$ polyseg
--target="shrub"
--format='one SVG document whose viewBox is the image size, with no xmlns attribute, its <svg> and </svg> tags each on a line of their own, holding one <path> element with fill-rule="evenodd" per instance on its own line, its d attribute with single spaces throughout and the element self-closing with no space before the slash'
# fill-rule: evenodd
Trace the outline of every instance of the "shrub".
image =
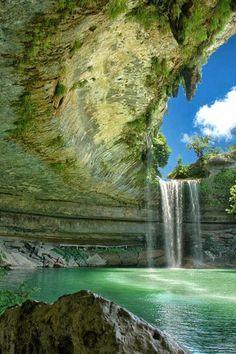
<svg viewBox="0 0 236 354">
<path fill-rule="evenodd" d="M 188 165 L 184 165 L 183 162 L 181 155 L 177 160 L 177 164 L 173 171 L 168 174 L 168 178 L 173 179 L 184 179 L 189 177 L 189 170 L 190 166 Z"/>
<path fill-rule="evenodd" d="M 66 88 L 63 84 L 59 83 L 58 82 L 55 90 L 55 96 L 63 96 L 66 92 Z"/>
<path fill-rule="evenodd" d="M 221 205 L 226 206 L 228 205 L 231 191 L 231 187 L 235 185 L 236 175 L 236 169 L 232 169 L 230 170 L 226 170 L 212 176 L 201 181 L 200 187 L 201 197 L 208 203 L 212 205 Z M 230 201 L 233 202 L 233 199 Z"/>
<path fill-rule="evenodd" d="M 162 76 L 164 77 L 168 76 L 169 71 L 168 70 L 167 66 L 167 62 L 165 58 L 164 59 L 160 59 L 157 57 L 152 57 L 151 62 L 151 68 L 152 72 L 158 76 Z"/>
<path fill-rule="evenodd" d="M 156 165 L 157 169 L 159 167 L 163 167 L 167 164 L 171 150 L 167 144 L 167 142 L 165 137 L 160 131 L 157 136 L 153 139 L 152 143 L 152 147 L 151 151 L 152 153 L 152 161 L 155 167 Z"/>
<path fill-rule="evenodd" d="M 142 5 L 133 9 L 130 13 L 130 17 L 134 19 L 136 21 L 145 29 L 147 29 L 158 28 L 164 32 L 166 32 L 170 30 L 169 22 L 166 16 L 158 12 L 158 7 L 154 5 Z"/>
<path fill-rule="evenodd" d="M 114 19 L 122 13 L 124 13 L 128 8 L 128 1 L 126 0 L 111 0 L 108 5 L 107 8 L 107 12 L 108 16 L 112 19 Z"/>
</svg>

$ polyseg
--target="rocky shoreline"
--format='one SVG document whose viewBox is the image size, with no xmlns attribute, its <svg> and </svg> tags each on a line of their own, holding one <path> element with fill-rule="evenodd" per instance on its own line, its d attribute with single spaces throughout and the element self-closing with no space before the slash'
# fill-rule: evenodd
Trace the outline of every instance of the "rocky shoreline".
<svg viewBox="0 0 236 354">
<path fill-rule="evenodd" d="M 125 245 L 121 246 L 87 245 L 63 244 L 55 243 L 46 243 L 39 241 L 33 241 L 9 238 L 0 239 L 0 267 L 5 267 L 9 269 L 22 268 L 32 269 L 41 267 L 50 268 L 94 267 L 148 267 L 148 256 L 154 267 L 166 267 L 165 253 L 163 248 L 155 249 L 148 253 L 146 247 L 136 246 L 129 246 Z M 236 268 L 235 241 L 231 234 L 229 239 L 225 236 L 228 246 L 224 242 L 220 244 L 221 238 L 218 240 L 217 244 L 211 239 L 209 235 L 204 233 L 203 236 L 203 250 L 204 262 L 200 264 L 194 263 L 192 258 L 187 253 L 184 257 L 183 262 L 183 268 Z"/>
<path fill-rule="evenodd" d="M 133 266 L 144 267 L 148 265 L 147 260 L 147 252 L 143 247 L 129 246 L 119 246 L 115 247 L 103 246 L 84 246 L 61 244 L 46 243 L 34 241 L 7 239 L 0 240 L 0 247 L 1 265 L 12 268 L 61 267 L 86 267 L 109 266 Z M 165 266 L 164 252 L 163 250 L 155 250 L 151 253 L 156 266 Z"/>
</svg>

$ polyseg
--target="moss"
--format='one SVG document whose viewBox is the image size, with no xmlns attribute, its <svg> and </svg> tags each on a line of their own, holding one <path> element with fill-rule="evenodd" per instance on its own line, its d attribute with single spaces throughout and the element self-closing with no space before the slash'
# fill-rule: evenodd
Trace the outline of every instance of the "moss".
<svg viewBox="0 0 236 354">
<path fill-rule="evenodd" d="M 76 40 L 71 48 L 71 53 L 73 54 L 79 50 L 82 46 L 83 43 L 78 39 L 79 40 Z"/>
<path fill-rule="evenodd" d="M 169 71 L 168 71 L 166 59 L 161 59 L 157 57 L 152 57 L 151 60 L 151 72 L 146 77 L 145 85 L 148 87 L 158 87 L 158 81 L 161 77 L 161 79 L 165 79 L 168 77 Z M 165 93 L 164 91 L 163 94 Z"/>
<path fill-rule="evenodd" d="M 110 0 L 107 6 L 106 12 L 109 17 L 109 18 L 114 19 L 126 11 L 127 11 L 128 7 L 128 1 L 126 0 Z"/>
<path fill-rule="evenodd" d="M 67 89 L 66 86 L 61 83 L 58 83 L 55 89 L 55 96 L 62 96 L 66 93 Z"/>
<path fill-rule="evenodd" d="M 141 26 L 145 28 L 146 30 L 154 28 L 158 28 L 164 32 L 166 32 L 170 30 L 170 28 L 168 20 L 166 16 L 161 14 L 160 13 L 157 6 L 153 5 L 145 5 L 143 4 L 135 8 L 130 12 L 129 17 L 133 19 L 138 22 Z"/>
<path fill-rule="evenodd" d="M 135 120 L 127 123 L 122 135 L 122 141 L 126 143 L 129 147 L 134 148 L 133 150 L 134 155 L 138 154 L 139 155 L 140 155 L 145 145 L 142 138 L 146 132 L 147 126 L 146 120 L 145 116 Z"/>
<path fill-rule="evenodd" d="M 20 96 L 19 101 L 16 102 L 16 107 L 19 118 L 15 123 L 15 127 L 11 132 L 10 136 L 14 139 L 18 137 L 26 130 L 33 127 L 34 123 L 33 122 L 33 116 L 35 112 L 33 104 L 31 94 L 28 92 L 26 92 Z"/>
<path fill-rule="evenodd" d="M 66 167 L 66 164 L 62 162 L 55 162 L 57 163 L 52 163 L 51 166 L 54 170 L 59 171 L 64 171 Z"/>
<path fill-rule="evenodd" d="M 167 62 L 165 58 L 161 59 L 160 59 L 157 57 L 152 57 L 151 62 L 151 69 L 152 73 L 158 76 L 167 77 L 169 73 L 168 67 L 167 66 Z"/>
</svg>

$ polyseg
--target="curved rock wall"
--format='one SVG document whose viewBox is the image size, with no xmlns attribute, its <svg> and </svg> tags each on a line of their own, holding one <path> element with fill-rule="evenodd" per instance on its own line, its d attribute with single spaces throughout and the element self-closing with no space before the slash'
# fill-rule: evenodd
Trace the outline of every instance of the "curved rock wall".
<svg viewBox="0 0 236 354">
<path fill-rule="evenodd" d="M 144 207 L 148 152 L 152 147 L 152 142 L 159 129 L 169 96 L 177 94 L 179 84 L 183 82 L 188 98 L 192 96 L 200 76 L 200 67 L 207 56 L 236 32 L 235 10 L 230 0 L 224 2 L 225 8 L 221 9 L 222 1 L 210 0 L 174 2 L 175 14 L 166 1 L 158 8 L 154 5 L 155 1 L 127 0 L 122 7 L 114 7 L 115 0 L 58 1 L 44 0 L 37 2 L 32 0 L 10 1 L 1 1 L 0 16 L 0 67 L 1 85 L 0 108 L 0 184 L 1 236 L 13 236 L 39 239 L 72 240 L 76 243 L 98 242 L 119 244 L 144 242 Z M 195 36 L 195 29 L 204 28 L 204 36 Z M 73 212 L 74 208 L 79 209 L 84 216 Z M 108 218 L 105 209 L 110 211 Z"/>
</svg>

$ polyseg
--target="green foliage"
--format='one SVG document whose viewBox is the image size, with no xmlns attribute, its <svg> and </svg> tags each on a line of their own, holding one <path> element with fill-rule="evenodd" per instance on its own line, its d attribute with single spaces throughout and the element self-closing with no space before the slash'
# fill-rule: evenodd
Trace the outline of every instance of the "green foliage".
<svg viewBox="0 0 236 354">
<path fill-rule="evenodd" d="M 31 94 L 27 92 L 25 92 L 21 97 L 21 101 L 22 103 L 21 108 L 22 112 L 25 117 L 31 117 L 31 116 L 33 112 L 33 106 L 32 101 Z"/>
<path fill-rule="evenodd" d="M 163 167 L 167 164 L 171 151 L 171 150 L 167 144 L 167 142 L 165 137 L 160 131 L 157 136 L 153 139 L 152 144 L 151 152 L 152 154 L 152 161 L 155 167 L 156 165 L 157 169 L 159 167 Z"/>
<path fill-rule="evenodd" d="M 152 73 L 158 76 L 167 77 L 169 73 L 168 67 L 167 66 L 167 62 L 165 58 L 164 59 L 160 59 L 157 57 L 152 57 L 151 62 L 151 69 Z"/>
<path fill-rule="evenodd" d="M 199 161 L 197 162 L 189 165 L 179 164 L 179 166 L 177 162 L 177 165 L 174 170 L 170 173 L 169 173 L 168 177 L 171 179 L 187 179 L 189 178 L 194 179 L 205 178 L 206 176 L 206 172 L 204 167 Z"/>
<path fill-rule="evenodd" d="M 59 10 L 65 13 L 71 12 L 72 11 L 77 7 L 85 8 L 94 7 L 100 4 L 101 2 L 101 0 L 58 0 L 58 6 Z"/>
<path fill-rule="evenodd" d="M 63 96 L 66 92 L 67 89 L 66 89 L 65 85 L 61 84 L 63 83 L 58 83 L 55 90 L 55 96 Z"/>
<path fill-rule="evenodd" d="M 193 136 L 190 136 L 187 144 L 187 148 L 194 151 L 199 159 L 202 159 L 204 154 L 204 152 L 209 146 L 210 140 L 211 140 L 209 136 L 191 135 Z"/>
<path fill-rule="evenodd" d="M 15 138 L 17 137 L 24 132 L 24 131 L 33 126 L 33 120 L 34 108 L 31 95 L 29 92 L 24 92 L 19 99 L 19 104 L 17 104 L 17 111 L 19 115 L 19 119 L 15 122 L 16 127 L 15 128 L 12 132 L 11 137 Z"/>
<path fill-rule="evenodd" d="M 106 11 L 108 15 L 111 19 L 114 19 L 121 14 L 125 12 L 128 8 L 128 0 L 110 0 L 110 2 L 108 4 Z"/>
<path fill-rule="evenodd" d="M 173 171 L 170 174 L 169 172 L 168 178 L 173 179 L 184 179 L 189 177 L 190 170 L 190 166 L 188 165 L 184 165 L 183 162 L 182 158 L 180 155 L 177 160 L 177 164 Z"/>
<path fill-rule="evenodd" d="M 192 40 L 196 43 L 200 43 L 205 41 L 207 38 L 207 30 L 206 26 L 204 26 L 205 19 L 204 14 L 204 10 L 200 4 L 199 4 L 194 7 L 194 8 L 190 17 L 183 16 L 182 19 L 182 30 L 179 34 L 179 41 L 184 44 L 185 44 L 191 40 Z"/>
<path fill-rule="evenodd" d="M 201 197 L 208 203 L 212 205 L 222 205 L 227 206 L 229 201 L 231 187 L 235 185 L 236 175 L 236 169 L 229 169 L 231 170 L 226 170 L 202 180 L 200 186 Z M 234 203 L 234 200 L 230 201 Z"/>
<path fill-rule="evenodd" d="M 82 46 L 83 43 L 79 40 L 79 39 L 75 41 L 71 49 L 71 54 L 73 54 L 79 50 Z"/>
<path fill-rule="evenodd" d="M 204 47 L 208 46 L 213 38 L 217 33 L 221 31 L 227 22 L 232 12 L 231 5 L 231 0 L 219 0 L 215 7 L 212 10 L 205 6 L 203 1 L 199 0 L 199 1 L 192 4 L 189 8 L 184 10 L 183 5 L 183 1 L 175 1 L 175 5 L 169 9 L 169 15 L 174 27 L 174 23 L 178 22 L 178 26 L 175 32 L 176 38 L 180 44 L 190 44 L 194 47 L 199 48 L 201 44 Z"/>
<path fill-rule="evenodd" d="M 165 58 L 152 57 L 151 60 L 151 72 L 146 78 L 146 83 L 145 83 L 147 87 L 157 87 L 160 79 L 168 79 L 170 78 L 169 74 L 169 70 L 167 64 L 167 62 Z M 165 85 L 162 86 L 163 92 L 161 93 L 165 94 L 166 92 L 167 96 L 169 94 L 171 95 L 173 90 L 172 89 L 174 85 L 173 84 L 174 80 L 172 77 L 171 80 L 165 80 Z M 170 87 L 170 91 L 168 90 Z"/>
<path fill-rule="evenodd" d="M 143 4 L 135 8 L 130 12 L 129 16 L 139 23 L 139 24 L 147 30 L 150 29 L 155 28 L 159 28 L 162 32 L 166 32 L 170 30 L 169 23 L 167 17 L 159 12 L 158 11 L 158 7 L 154 5 L 149 5 Z"/>
<path fill-rule="evenodd" d="M 57 171 L 64 171 L 66 167 L 66 164 L 62 162 L 56 162 L 58 163 L 53 163 L 51 164 L 52 168 L 56 170 Z"/>
<path fill-rule="evenodd" d="M 19 288 L 15 290 L 0 290 L 0 315 L 9 307 L 17 304 L 21 304 L 32 297 L 34 293 L 39 290 L 36 288 L 27 288 L 25 284 L 21 284 Z"/>
<path fill-rule="evenodd" d="M 132 149 L 132 156 L 135 158 L 139 158 L 146 149 L 146 144 L 144 140 L 144 137 L 146 133 L 147 127 L 146 119 L 145 117 L 141 117 L 141 118 L 135 120 L 127 123 L 123 131 L 122 138 L 120 139 Z"/>
<path fill-rule="evenodd" d="M 70 246 L 66 247 L 54 248 L 53 250 L 60 255 L 67 261 L 65 262 L 69 262 L 70 259 L 74 259 L 76 261 L 81 262 L 85 262 L 87 258 L 86 254 L 80 249 L 75 247 L 68 247 Z"/>
<path fill-rule="evenodd" d="M 204 161 L 204 163 L 206 163 L 211 159 L 221 154 L 222 152 L 222 150 L 220 148 L 216 147 L 209 147 L 203 157 Z"/>
<path fill-rule="evenodd" d="M 209 32 L 212 32 L 210 33 L 215 34 L 219 32 L 223 29 L 227 22 L 232 12 L 231 6 L 232 2 L 231 0 L 220 0 L 217 5 L 215 9 L 214 13 L 210 20 L 210 27 Z"/>
<path fill-rule="evenodd" d="M 230 204 L 230 208 L 226 211 L 230 214 L 236 214 L 236 185 L 235 183 L 235 185 L 233 185 L 230 189 L 230 196 L 229 200 Z M 236 182 L 235 180 L 235 182 L 236 184 Z"/>
</svg>

